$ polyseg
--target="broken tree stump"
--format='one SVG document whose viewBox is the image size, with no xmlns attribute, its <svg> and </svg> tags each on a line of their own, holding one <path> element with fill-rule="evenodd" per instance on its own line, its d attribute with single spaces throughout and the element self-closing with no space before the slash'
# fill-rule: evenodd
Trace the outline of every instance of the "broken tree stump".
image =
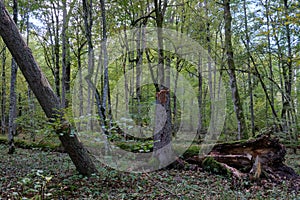
<svg viewBox="0 0 300 200">
<path fill-rule="evenodd" d="M 263 134 L 253 139 L 244 142 L 224 143 L 220 144 L 216 144 L 208 155 L 204 156 L 194 156 L 186 160 L 187 162 L 200 165 L 204 168 L 206 168 L 205 164 L 207 158 L 212 158 L 216 161 L 222 164 L 223 167 L 232 174 L 237 177 L 248 176 L 252 179 L 258 179 L 262 176 L 269 179 L 276 181 L 276 180 L 285 178 L 288 179 L 292 179 L 300 176 L 290 167 L 284 164 L 286 152 L 285 146 L 280 143 L 278 138 L 271 136 L 267 134 Z"/>
</svg>

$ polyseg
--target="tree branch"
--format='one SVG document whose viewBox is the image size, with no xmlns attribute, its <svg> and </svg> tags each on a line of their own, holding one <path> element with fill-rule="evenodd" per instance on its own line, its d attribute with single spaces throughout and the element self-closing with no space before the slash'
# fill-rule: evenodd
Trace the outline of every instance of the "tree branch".
<svg viewBox="0 0 300 200">
<path fill-rule="evenodd" d="M 138 22 L 145 19 L 146 22 L 147 20 L 147 19 L 151 18 L 155 20 L 155 16 L 154 18 L 151 14 L 152 14 L 156 11 L 154 10 L 151 11 L 151 12 L 146 15 L 141 17 L 137 19 L 133 22 L 132 23 L 131 25 L 134 27 Z"/>
</svg>

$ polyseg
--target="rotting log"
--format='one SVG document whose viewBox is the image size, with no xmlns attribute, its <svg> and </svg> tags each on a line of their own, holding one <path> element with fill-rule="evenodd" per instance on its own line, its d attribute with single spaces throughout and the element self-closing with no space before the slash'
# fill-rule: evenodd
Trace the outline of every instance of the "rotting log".
<svg viewBox="0 0 300 200">
<path fill-rule="evenodd" d="M 194 156 L 185 160 L 190 163 L 197 164 L 205 168 L 203 165 L 206 158 L 210 157 L 218 162 L 223 164 L 222 166 L 227 169 L 231 171 L 233 175 L 239 174 L 236 177 L 248 176 L 252 179 L 258 179 L 262 177 L 268 178 L 275 181 L 281 179 L 293 179 L 299 177 L 299 176 L 292 168 L 287 166 L 284 162 L 285 160 L 286 150 L 285 146 L 280 143 L 278 138 L 274 137 L 269 134 L 262 134 L 253 139 L 243 142 L 226 143 L 218 144 L 214 146 L 209 154 L 205 156 Z"/>
</svg>

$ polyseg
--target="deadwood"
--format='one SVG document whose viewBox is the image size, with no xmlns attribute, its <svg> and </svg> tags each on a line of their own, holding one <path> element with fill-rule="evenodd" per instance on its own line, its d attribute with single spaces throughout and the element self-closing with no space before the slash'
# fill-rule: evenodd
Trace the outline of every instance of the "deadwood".
<svg viewBox="0 0 300 200">
<path fill-rule="evenodd" d="M 227 143 L 219 144 L 215 145 L 210 153 L 206 156 L 201 157 L 197 156 L 191 157 L 186 160 L 191 163 L 196 163 L 200 165 L 205 168 L 207 166 L 203 166 L 205 163 L 207 158 L 212 158 L 219 163 L 225 168 L 229 170 L 232 174 L 239 177 L 244 176 L 248 176 L 252 179 L 258 179 L 262 177 L 271 179 L 275 181 L 284 178 L 291 179 L 299 177 L 295 171 L 284 163 L 285 159 L 286 152 L 286 148 L 280 143 L 278 138 L 270 136 L 269 134 L 263 134 L 253 139 L 243 142 Z"/>
</svg>

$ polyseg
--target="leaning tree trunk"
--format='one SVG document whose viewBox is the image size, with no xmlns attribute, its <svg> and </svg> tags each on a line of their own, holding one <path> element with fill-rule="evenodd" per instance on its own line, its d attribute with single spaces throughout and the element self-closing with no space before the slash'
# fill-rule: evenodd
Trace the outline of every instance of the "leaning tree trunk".
<svg viewBox="0 0 300 200">
<path fill-rule="evenodd" d="M 54 119 L 61 123 L 61 128 L 58 129 L 57 132 L 62 143 L 77 169 L 79 173 L 86 175 L 90 175 L 93 173 L 97 172 L 97 170 L 84 146 L 77 138 L 76 134 L 72 134 L 72 130 L 70 124 L 63 118 L 63 114 L 61 111 L 61 106 L 58 98 L 55 94 L 34 58 L 31 51 L 24 41 L 19 31 L 6 10 L 2 0 L 0 2 L 0 34 L 18 65 L 30 87 L 37 98 L 47 117 L 52 120 Z"/>
</svg>

